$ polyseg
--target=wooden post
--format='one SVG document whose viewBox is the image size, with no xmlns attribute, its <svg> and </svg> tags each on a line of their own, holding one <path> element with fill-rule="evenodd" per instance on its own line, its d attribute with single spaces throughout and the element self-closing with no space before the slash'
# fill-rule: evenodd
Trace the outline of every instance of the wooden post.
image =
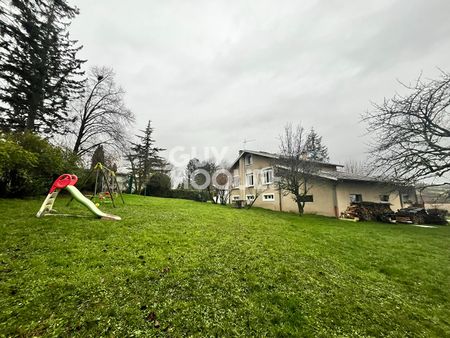
<svg viewBox="0 0 450 338">
<path fill-rule="evenodd" d="M 114 202 L 114 198 L 112 192 L 107 178 L 105 173 L 103 169 L 101 169 L 101 172 L 103 176 L 104 180 L 106 183 L 107 188 L 110 195 L 111 200 L 114 208 L 116 207 Z"/>
</svg>

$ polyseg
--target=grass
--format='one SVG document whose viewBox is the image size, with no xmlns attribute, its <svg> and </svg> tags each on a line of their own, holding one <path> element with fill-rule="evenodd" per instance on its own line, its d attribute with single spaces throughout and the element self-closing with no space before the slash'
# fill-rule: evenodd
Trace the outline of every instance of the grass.
<svg viewBox="0 0 450 338">
<path fill-rule="evenodd" d="M 241 210 L 190 201 L 126 196 L 126 205 L 113 210 L 110 206 L 103 206 L 103 210 L 113 211 L 124 218 L 120 223 L 84 218 L 34 217 L 42 200 L 0 200 L 0 295 L 0 336 L 116 336 L 324 336 L 429 336 L 441 337 L 450 336 L 450 226 L 433 229 L 401 225 L 345 222 L 320 216 L 298 216 L 259 209 Z M 73 203 L 71 212 L 87 213 L 84 209 Z"/>
</svg>

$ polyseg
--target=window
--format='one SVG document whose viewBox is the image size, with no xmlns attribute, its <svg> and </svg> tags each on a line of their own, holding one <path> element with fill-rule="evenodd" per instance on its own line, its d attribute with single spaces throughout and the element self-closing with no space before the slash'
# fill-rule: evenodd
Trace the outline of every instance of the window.
<svg viewBox="0 0 450 338">
<path fill-rule="evenodd" d="M 300 196 L 299 199 L 300 202 L 313 202 L 313 195 L 302 195 L 304 196 Z"/>
<path fill-rule="evenodd" d="M 238 195 L 233 195 L 232 198 L 233 202 L 234 201 L 240 200 L 240 196 Z"/>
<path fill-rule="evenodd" d="M 248 202 L 250 202 L 254 200 L 255 198 L 255 196 L 250 194 L 251 195 L 246 195 L 246 198 Z"/>
<path fill-rule="evenodd" d="M 410 197 L 408 193 L 402 193 L 401 198 L 402 202 L 405 203 L 411 203 L 411 201 Z"/>
<path fill-rule="evenodd" d="M 253 163 L 252 159 L 252 155 L 250 154 L 249 154 L 245 156 L 245 165 L 251 165 Z"/>
<path fill-rule="evenodd" d="M 274 201 L 275 199 L 275 198 L 274 194 L 263 194 L 263 201 Z"/>
<path fill-rule="evenodd" d="M 362 202 L 362 195 L 360 194 L 350 194 L 350 201 L 351 203 L 358 202 Z"/>
<path fill-rule="evenodd" d="M 380 201 L 383 202 L 389 202 L 389 195 L 380 195 Z"/>
<path fill-rule="evenodd" d="M 250 173 L 246 175 L 246 185 L 249 187 L 254 186 L 254 178 L 253 173 Z"/>
<path fill-rule="evenodd" d="M 273 182 L 273 169 L 271 168 L 266 168 L 262 170 L 263 180 L 263 184 L 272 184 Z"/>
<path fill-rule="evenodd" d="M 235 187 L 235 188 L 240 186 L 240 180 L 239 176 L 234 176 L 233 179 L 233 187 Z"/>
</svg>

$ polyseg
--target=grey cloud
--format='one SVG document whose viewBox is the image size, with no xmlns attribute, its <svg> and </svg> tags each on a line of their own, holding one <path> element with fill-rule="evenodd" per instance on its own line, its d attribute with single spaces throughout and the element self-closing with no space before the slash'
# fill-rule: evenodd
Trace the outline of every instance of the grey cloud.
<svg viewBox="0 0 450 338">
<path fill-rule="evenodd" d="M 423 70 L 426 76 L 433 77 L 438 73 L 436 67 L 450 70 L 450 23 L 447 16 L 450 11 L 450 2 L 443 0 L 351 1 L 250 1 L 240 2 L 218 1 L 102 1 L 77 0 L 82 13 L 73 24 L 72 34 L 85 45 L 82 56 L 89 59 L 89 64 L 111 65 L 116 71 L 118 80 L 127 91 L 127 102 L 137 115 L 138 129 L 143 127 L 147 119 L 153 119 L 158 143 L 167 148 L 183 145 L 187 147 L 226 146 L 230 148 L 228 157 L 233 158 L 245 139 L 257 139 L 247 146 L 273 152 L 277 149 L 277 138 L 286 122 L 302 122 L 307 128 L 314 126 L 327 142 L 333 160 L 340 161 L 350 157 L 364 159 L 367 140 L 364 136 L 364 125 L 359 123 L 359 114 L 370 108 L 370 100 L 378 101 L 400 89 L 396 79 L 411 81 Z"/>
</svg>

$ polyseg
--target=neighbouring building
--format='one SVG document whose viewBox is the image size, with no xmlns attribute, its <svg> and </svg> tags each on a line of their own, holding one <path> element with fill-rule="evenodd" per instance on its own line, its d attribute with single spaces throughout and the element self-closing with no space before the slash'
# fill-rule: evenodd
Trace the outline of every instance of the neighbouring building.
<svg viewBox="0 0 450 338">
<path fill-rule="evenodd" d="M 430 208 L 444 209 L 450 212 L 450 184 L 443 184 L 445 185 L 434 186 L 430 186 L 418 187 L 417 191 L 418 201 L 423 204 L 425 208 L 429 209 Z"/>
<path fill-rule="evenodd" d="M 345 211 L 351 202 L 366 201 L 390 203 L 393 211 L 418 201 L 413 188 L 399 188 L 370 176 L 366 176 L 348 173 L 343 171 L 343 166 L 330 163 L 318 163 L 319 169 L 312 182 L 310 189 L 306 197 L 305 213 L 339 217 L 341 212 Z M 274 210 L 290 212 L 298 212 L 298 207 L 291 195 L 287 195 L 276 187 L 274 172 L 274 161 L 279 155 L 260 151 L 241 150 L 238 157 L 233 163 L 230 171 L 233 176 L 232 188 L 230 194 L 230 202 L 242 200 L 250 203 L 256 197 L 253 206 Z"/>
</svg>

